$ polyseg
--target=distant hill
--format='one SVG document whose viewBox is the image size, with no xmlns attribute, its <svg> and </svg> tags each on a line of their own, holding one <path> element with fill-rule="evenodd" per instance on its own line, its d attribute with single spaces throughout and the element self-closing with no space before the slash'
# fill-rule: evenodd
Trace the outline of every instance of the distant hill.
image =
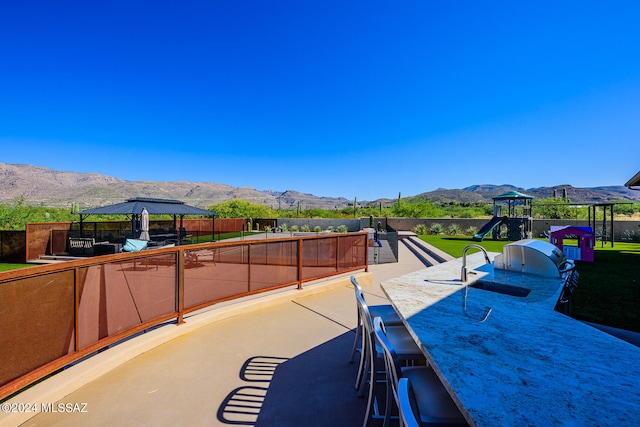
<svg viewBox="0 0 640 427">
<path fill-rule="evenodd" d="M 11 202 L 23 197 L 27 204 L 70 208 L 72 203 L 77 203 L 82 208 L 96 207 L 120 202 L 133 197 L 148 197 L 176 199 L 201 208 L 230 199 L 241 199 L 278 208 L 307 208 L 340 209 L 352 205 L 354 201 L 341 197 L 321 197 L 293 190 L 279 191 L 272 190 L 262 191 L 247 187 L 238 187 L 208 182 L 185 182 L 128 181 L 95 173 L 80 173 L 54 170 L 49 168 L 25 164 L 0 164 L 0 202 Z M 439 189 L 414 196 L 423 196 L 435 202 L 492 202 L 492 197 L 514 190 L 540 198 L 552 197 L 554 189 L 560 197 L 564 188 L 571 202 L 597 203 L 618 199 L 640 201 L 640 191 L 632 191 L 623 186 L 580 188 L 564 185 L 526 189 L 509 185 L 475 185 L 461 189 Z M 363 204 L 379 204 L 388 205 L 394 203 L 394 199 L 380 199 L 373 201 L 358 201 Z"/>
<path fill-rule="evenodd" d="M 8 164 L 0 163 L 0 202 L 10 202 L 24 197 L 26 203 L 32 205 L 42 205 L 54 207 L 71 207 L 72 203 L 77 203 L 81 208 L 96 207 L 122 202 L 131 197 L 149 197 L 181 200 L 190 205 L 205 208 L 212 204 L 232 199 L 241 199 L 270 206 L 274 208 L 296 208 L 300 202 L 300 208 L 319 207 L 327 209 L 342 208 L 352 204 L 349 200 L 339 197 L 320 197 L 291 190 L 285 191 L 261 191 L 248 187 L 234 187 L 227 185 L 208 182 L 185 182 L 128 181 L 95 173 L 82 173 L 57 171 L 49 168 L 24 164 Z"/>
<path fill-rule="evenodd" d="M 548 198 L 554 196 L 554 190 L 558 198 L 563 195 L 563 190 L 566 190 L 568 199 L 574 203 L 599 203 L 623 199 L 631 201 L 640 201 L 640 191 L 630 190 L 623 186 L 607 186 L 588 188 L 582 188 L 574 187 L 568 184 L 545 187 L 531 188 L 527 189 L 506 184 L 501 185 L 475 185 L 460 189 L 439 189 L 429 192 L 422 193 L 418 196 L 424 197 L 435 202 L 465 202 L 469 203 L 478 202 L 492 202 L 492 197 L 511 191 L 517 191 L 538 198 Z"/>
</svg>

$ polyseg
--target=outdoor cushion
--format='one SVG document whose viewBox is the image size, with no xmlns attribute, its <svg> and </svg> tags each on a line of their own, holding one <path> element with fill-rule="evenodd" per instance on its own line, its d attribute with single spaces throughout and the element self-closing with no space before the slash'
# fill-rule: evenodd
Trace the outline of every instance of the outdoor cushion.
<svg viewBox="0 0 640 427">
<path fill-rule="evenodd" d="M 129 252 L 133 252 L 140 251 L 146 248 L 148 244 L 148 242 L 144 240 L 132 239 L 126 239 L 125 243 L 123 247 L 123 251 Z"/>
</svg>

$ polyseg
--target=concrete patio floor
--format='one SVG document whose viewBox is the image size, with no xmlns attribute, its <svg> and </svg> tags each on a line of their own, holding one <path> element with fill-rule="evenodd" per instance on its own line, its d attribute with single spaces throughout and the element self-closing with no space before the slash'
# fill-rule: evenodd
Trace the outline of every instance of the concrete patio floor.
<svg viewBox="0 0 640 427">
<path fill-rule="evenodd" d="M 366 400 L 358 397 L 353 387 L 358 363 L 347 363 L 355 335 L 356 311 L 354 292 L 347 275 L 338 285 L 313 284 L 302 291 L 285 291 L 277 296 L 261 297 L 262 302 L 229 306 L 227 316 L 215 317 L 216 309 L 187 318 L 183 326 L 168 325 L 150 333 L 165 334 L 181 329 L 180 336 L 166 338 L 163 344 L 149 344 L 149 349 L 139 350 L 149 338 L 141 336 L 108 350 L 41 383 L 17 396 L 13 401 L 74 404 L 85 412 L 57 412 L 41 413 L 31 418 L 5 417 L 0 426 L 212 426 L 236 425 L 259 426 L 362 426 Z M 379 285 L 382 281 L 424 268 L 420 260 L 404 246 L 399 244 L 399 263 L 371 265 L 368 273 L 359 273 L 364 286 L 368 304 L 387 303 Z"/>
</svg>

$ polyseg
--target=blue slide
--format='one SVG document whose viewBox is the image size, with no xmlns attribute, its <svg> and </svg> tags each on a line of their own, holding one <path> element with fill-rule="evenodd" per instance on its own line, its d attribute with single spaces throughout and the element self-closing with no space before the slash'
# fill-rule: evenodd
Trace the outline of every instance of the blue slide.
<svg viewBox="0 0 640 427">
<path fill-rule="evenodd" d="M 506 217 L 502 217 L 494 216 L 489 222 L 482 227 L 478 233 L 474 235 L 473 240 L 476 241 L 482 241 L 487 234 L 491 233 L 494 228 L 500 226 L 504 222 Z"/>
</svg>

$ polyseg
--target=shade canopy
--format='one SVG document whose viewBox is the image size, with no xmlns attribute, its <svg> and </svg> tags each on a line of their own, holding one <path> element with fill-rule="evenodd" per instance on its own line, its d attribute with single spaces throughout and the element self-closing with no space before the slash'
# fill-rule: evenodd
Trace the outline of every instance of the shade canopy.
<svg viewBox="0 0 640 427">
<path fill-rule="evenodd" d="M 184 215 L 195 215 L 210 216 L 216 214 L 210 211 L 187 205 L 183 202 L 178 200 L 137 197 L 129 199 L 124 202 L 102 207 L 90 209 L 75 213 L 82 216 L 91 214 L 100 215 L 140 215 L 145 207 L 150 215 L 159 214 L 166 214 L 183 216 Z"/>
<path fill-rule="evenodd" d="M 217 213 L 184 204 L 184 202 L 178 200 L 138 197 L 129 199 L 122 203 L 86 210 L 79 212 L 73 212 L 80 216 L 80 229 L 81 237 L 83 234 L 83 221 L 85 216 L 90 215 L 130 215 L 132 228 L 131 233 L 132 238 L 138 237 L 138 232 L 144 232 L 144 227 L 140 227 L 142 225 L 143 210 L 144 216 L 153 215 L 163 215 L 161 214 L 173 215 L 175 228 L 176 217 L 180 217 L 180 223 L 179 227 L 182 231 L 183 217 L 187 215 L 212 216 L 214 222 Z M 148 239 L 148 224 L 147 222 L 146 234 L 142 234 L 141 238 Z M 180 232 L 179 241 L 183 237 Z M 215 230 L 215 225 L 212 225 L 212 230 Z"/>
<path fill-rule="evenodd" d="M 528 195 L 524 194 L 517 191 L 510 191 L 503 194 L 493 197 L 493 200 L 509 200 L 528 199 L 532 199 L 535 197 Z"/>
</svg>

